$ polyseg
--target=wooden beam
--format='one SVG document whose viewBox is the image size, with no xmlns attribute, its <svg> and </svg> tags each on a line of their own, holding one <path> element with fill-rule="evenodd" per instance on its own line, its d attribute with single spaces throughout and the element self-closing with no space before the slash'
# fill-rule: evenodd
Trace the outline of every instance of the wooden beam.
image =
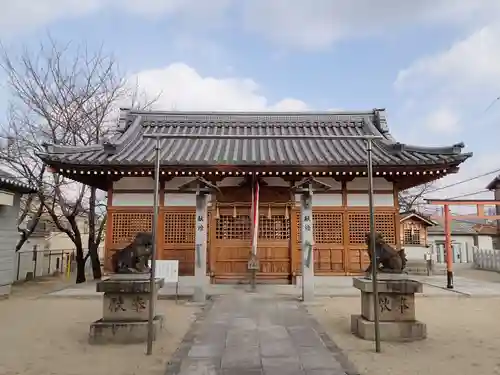
<svg viewBox="0 0 500 375">
<path fill-rule="evenodd" d="M 435 199 L 426 199 L 426 203 L 433 205 L 445 205 L 443 204 L 450 205 L 484 205 L 500 205 L 500 200 L 486 200 L 488 199 L 482 200 L 449 200 L 443 199 L 445 200 Z"/>
</svg>

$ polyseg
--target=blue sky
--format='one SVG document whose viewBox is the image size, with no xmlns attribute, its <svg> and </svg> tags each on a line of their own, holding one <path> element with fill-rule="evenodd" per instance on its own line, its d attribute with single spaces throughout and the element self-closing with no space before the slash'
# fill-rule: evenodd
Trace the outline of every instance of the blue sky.
<svg viewBox="0 0 500 375">
<path fill-rule="evenodd" d="M 36 47 L 48 32 L 58 41 L 86 42 L 91 49 L 102 45 L 116 57 L 123 71 L 137 78 L 141 88 L 151 95 L 163 92 L 157 105 L 165 109 L 277 109 L 290 110 L 313 109 L 368 109 L 384 106 L 388 112 L 390 128 L 399 141 L 416 144 L 443 145 L 464 141 L 475 157 L 464 166 L 460 174 L 443 179 L 439 184 L 447 184 L 500 167 L 500 152 L 496 146 L 500 130 L 500 101 L 485 113 L 485 109 L 500 93 L 500 5 L 497 0 L 425 0 L 410 2 L 395 0 L 207 0 L 85 0 L 18 0 L 5 2 L 0 20 L 0 38 L 13 52 L 20 46 Z M 447 197 L 481 190 L 491 176 L 440 192 Z M 9 98 L 5 91 L 1 97 Z"/>
</svg>

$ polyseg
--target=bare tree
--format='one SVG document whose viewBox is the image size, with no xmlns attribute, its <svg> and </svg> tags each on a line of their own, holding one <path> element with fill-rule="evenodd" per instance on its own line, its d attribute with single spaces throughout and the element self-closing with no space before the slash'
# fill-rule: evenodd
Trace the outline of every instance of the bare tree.
<svg viewBox="0 0 500 375">
<path fill-rule="evenodd" d="M 398 196 L 399 204 L 401 212 L 407 212 L 413 210 L 418 210 L 419 206 L 424 205 L 424 195 L 430 192 L 435 188 L 435 182 L 429 182 L 431 183 L 426 183 L 407 190 L 401 191 Z"/>
<path fill-rule="evenodd" d="M 115 60 L 100 49 L 91 53 L 85 46 L 60 45 L 49 37 L 49 41 L 41 44 L 38 51 L 31 53 L 27 50 L 13 58 L 4 48 L 0 64 L 7 75 L 7 84 L 10 89 L 12 97 L 8 123 L 2 130 L 2 135 L 11 145 L 0 152 L 0 159 L 4 160 L 11 169 L 39 188 L 39 192 L 29 205 L 23 220 L 30 215 L 33 223 L 45 211 L 60 231 L 66 233 L 76 247 L 77 283 L 85 282 L 85 260 L 91 259 L 94 279 L 102 277 L 97 248 L 101 241 L 106 220 L 105 211 L 96 188 L 69 181 L 60 175 L 50 173 L 37 156 L 47 143 L 71 146 L 81 146 L 97 144 L 111 133 L 116 122 L 117 108 L 127 100 L 136 100 L 137 96 L 120 74 Z M 88 225 L 88 243 L 84 244 L 79 218 L 86 216 Z M 25 232 L 26 240 L 35 228 L 30 227 Z M 38 202 L 38 208 L 33 210 L 33 201 Z M 88 247 L 88 254 L 84 256 L 84 245 Z M 143 105 L 151 105 L 152 101 Z"/>
</svg>

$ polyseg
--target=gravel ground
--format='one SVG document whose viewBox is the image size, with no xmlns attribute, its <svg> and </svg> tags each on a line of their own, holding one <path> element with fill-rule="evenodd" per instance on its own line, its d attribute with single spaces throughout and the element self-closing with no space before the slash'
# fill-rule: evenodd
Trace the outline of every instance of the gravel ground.
<svg viewBox="0 0 500 375">
<path fill-rule="evenodd" d="M 360 298 L 343 297 L 318 300 L 321 304 L 309 307 L 309 310 L 323 326 L 336 344 L 340 346 L 362 375 L 487 375 L 500 374 L 500 324 L 498 324 L 498 312 L 500 308 L 500 298 L 432 297 L 434 298 L 416 298 L 417 318 L 427 324 L 428 338 L 422 341 L 409 343 L 382 343 L 382 353 L 374 353 L 374 342 L 358 339 L 350 333 L 350 315 L 360 313 Z"/>
<path fill-rule="evenodd" d="M 46 293 L 46 287 L 34 284 L 27 288 L 18 287 L 12 298 L 0 302 L 0 375 L 38 375 L 42 374 L 53 375 L 107 375 L 111 374 L 128 375 L 136 374 L 147 375 L 163 374 L 168 360 L 176 349 L 193 320 L 198 308 L 181 302 L 177 305 L 172 301 L 158 301 L 158 312 L 165 315 L 165 326 L 159 340 L 155 342 L 153 355 L 145 356 L 146 344 L 121 346 L 117 345 L 92 346 L 87 343 L 90 323 L 100 318 L 102 313 L 102 300 L 64 299 L 37 299 L 36 295 Z M 57 288 L 52 281 L 49 289 Z"/>
</svg>

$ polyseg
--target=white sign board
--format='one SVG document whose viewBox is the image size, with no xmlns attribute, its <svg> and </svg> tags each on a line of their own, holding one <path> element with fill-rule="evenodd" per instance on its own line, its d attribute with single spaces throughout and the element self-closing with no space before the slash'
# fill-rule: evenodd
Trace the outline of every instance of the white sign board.
<svg viewBox="0 0 500 375">
<path fill-rule="evenodd" d="M 179 276 L 178 272 L 179 268 L 179 260 L 156 260 L 156 265 L 155 274 L 156 278 L 162 278 L 166 284 L 169 283 L 179 283 Z M 152 262 L 149 262 L 150 267 Z"/>
</svg>

